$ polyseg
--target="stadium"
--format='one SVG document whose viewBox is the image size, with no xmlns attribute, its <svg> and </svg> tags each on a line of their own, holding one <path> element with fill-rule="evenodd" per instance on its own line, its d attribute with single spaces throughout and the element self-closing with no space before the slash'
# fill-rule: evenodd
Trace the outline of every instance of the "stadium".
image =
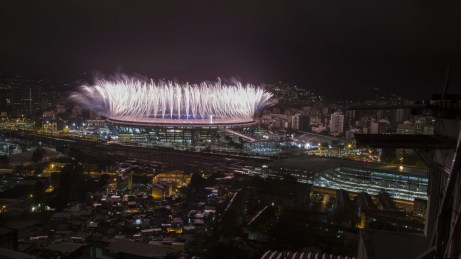
<svg viewBox="0 0 461 259">
<path fill-rule="evenodd" d="M 116 81 L 100 80 L 91 86 L 85 85 L 73 97 L 87 108 L 96 112 L 107 118 L 108 127 L 117 133 L 120 142 L 131 143 L 142 145 L 184 146 L 214 144 L 224 139 L 228 142 L 240 144 L 255 140 L 242 133 L 255 124 L 254 117 L 255 112 L 273 103 L 272 94 L 257 86 L 237 82 L 230 84 L 225 84 L 220 81 L 214 82 L 203 82 L 199 84 L 179 83 L 170 81 L 166 82 L 143 81 L 136 79 L 114 80 Z"/>
</svg>

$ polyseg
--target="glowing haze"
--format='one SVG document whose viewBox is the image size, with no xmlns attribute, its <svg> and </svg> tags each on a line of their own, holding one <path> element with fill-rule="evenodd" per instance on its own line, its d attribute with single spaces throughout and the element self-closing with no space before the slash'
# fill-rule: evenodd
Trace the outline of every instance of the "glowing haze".
<svg viewBox="0 0 461 259">
<path fill-rule="evenodd" d="M 88 108 L 94 110 L 111 119 L 122 120 L 160 123 L 164 122 L 187 123 L 202 122 L 213 123 L 213 120 L 225 122 L 226 120 L 230 122 L 247 121 L 252 120 L 256 111 L 272 103 L 272 94 L 257 86 L 236 82 L 229 84 L 223 83 L 219 80 L 215 82 L 203 82 L 199 84 L 179 83 L 170 81 L 163 82 L 146 81 L 132 78 L 128 78 L 111 81 L 107 80 L 97 80 L 94 85 L 84 85 L 73 97 Z"/>
</svg>

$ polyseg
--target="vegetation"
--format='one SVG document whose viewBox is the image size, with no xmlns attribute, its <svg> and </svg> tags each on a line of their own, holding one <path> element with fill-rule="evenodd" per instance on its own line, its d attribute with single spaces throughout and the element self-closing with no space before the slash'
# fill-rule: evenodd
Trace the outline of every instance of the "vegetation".
<svg viewBox="0 0 461 259">
<path fill-rule="evenodd" d="M 65 166 L 59 175 L 59 184 L 57 188 L 53 193 L 53 197 L 49 200 L 52 206 L 58 209 L 64 208 L 69 202 L 77 202 L 84 201 L 87 192 L 89 187 L 83 174 L 83 169 L 82 165 L 78 163 L 74 163 Z"/>
<path fill-rule="evenodd" d="M 46 156 L 46 152 L 47 153 L 45 149 L 41 147 L 37 147 L 32 154 L 31 159 L 34 163 L 38 163 L 42 161 L 42 159 Z"/>
</svg>

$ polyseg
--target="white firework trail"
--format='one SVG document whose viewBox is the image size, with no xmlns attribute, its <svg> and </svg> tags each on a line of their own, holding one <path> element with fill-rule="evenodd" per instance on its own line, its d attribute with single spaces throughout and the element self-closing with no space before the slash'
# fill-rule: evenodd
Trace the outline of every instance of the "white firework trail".
<svg viewBox="0 0 461 259">
<path fill-rule="evenodd" d="M 230 84 L 225 84 L 220 81 L 210 83 L 204 82 L 199 84 L 179 83 L 170 81 L 166 82 L 143 81 L 138 79 L 127 79 L 113 81 L 99 80 L 93 85 L 84 85 L 79 92 L 73 95 L 74 99 L 91 109 L 95 110 L 110 118 L 130 118 L 145 117 L 163 119 L 180 119 L 184 120 L 218 118 L 239 118 L 252 119 L 255 111 L 273 103 L 272 94 L 258 86 L 237 82 Z"/>
</svg>

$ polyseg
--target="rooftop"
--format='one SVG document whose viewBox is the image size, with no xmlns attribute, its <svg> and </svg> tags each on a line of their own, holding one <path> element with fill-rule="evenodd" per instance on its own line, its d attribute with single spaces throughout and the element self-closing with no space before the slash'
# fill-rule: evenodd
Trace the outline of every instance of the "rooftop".
<svg viewBox="0 0 461 259">
<path fill-rule="evenodd" d="M 111 253 L 117 253 L 142 257 L 149 258 L 163 258 L 174 253 L 174 250 L 160 246 L 152 245 L 124 240 L 118 240 L 113 242 L 106 247 Z"/>
</svg>

